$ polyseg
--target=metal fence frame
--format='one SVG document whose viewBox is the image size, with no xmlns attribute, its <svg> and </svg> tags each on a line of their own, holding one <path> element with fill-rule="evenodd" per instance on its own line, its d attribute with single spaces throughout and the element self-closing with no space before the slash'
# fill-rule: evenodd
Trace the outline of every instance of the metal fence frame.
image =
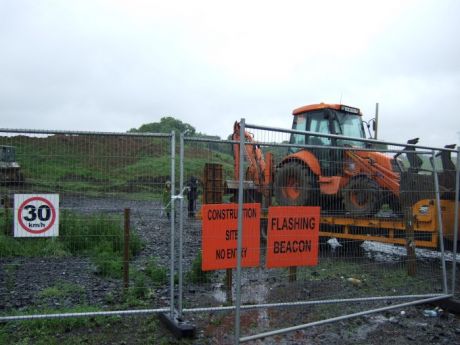
<svg viewBox="0 0 460 345">
<path fill-rule="evenodd" d="M 443 244 L 440 240 L 443 287 L 443 292 L 438 294 L 422 294 L 391 296 L 383 296 L 306 301 L 300 301 L 283 303 L 241 304 L 241 265 L 242 233 L 243 229 L 242 222 L 244 181 L 244 146 L 250 144 L 254 145 L 265 144 L 259 141 L 252 143 L 246 142 L 244 133 L 246 128 L 288 133 L 309 134 L 305 132 L 247 124 L 242 118 L 240 124 L 240 140 L 218 140 L 205 138 L 187 137 L 182 132 L 180 140 L 180 193 L 178 197 L 181 202 L 179 224 L 179 274 L 178 315 L 192 313 L 234 311 L 235 315 L 234 334 L 235 344 L 286 333 L 324 324 L 394 309 L 431 302 L 452 297 L 455 291 L 455 280 L 457 241 L 458 232 L 454 232 L 454 254 L 451 291 L 448 291 L 447 276 Z M 183 226 L 183 192 L 186 188 L 184 184 L 184 150 L 185 142 L 197 142 L 239 144 L 239 154 L 240 160 L 239 165 L 238 196 L 238 226 L 237 259 L 235 290 L 235 304 L 231 306 L 211 307 L 183 308 L 183 270 L 182 266 Z M 244 337 L 241 336 L 241 310 L 246 310 L 264 308 L 284 308 L 309 305 L 351 303 L 357 303 L 382 300 L 408 300 L 408 302 L 400 303 L 386 307 L 367 310 L 360 312 L 310 323 Z M 434 157 L 435 152 L 445 150 L 450 152 L 457 153 L 457 167 L 460 161 L 460 150 L 457 150 L 388 142 L 378 140 L 350 138 L 344 136 L 310 133 L 314 135 L 329 138 L 350 139 L 375 144 L 383 144 L 427 150 L 423 153 L 430 153 Z M 459 169 L 457 168 L 456 176 L 455 228 L 458 228 L 458 215 Z M 439 189 L 436 172 L 434 174 L 438 212 L 440 218 Z M 302 147 L 302 145 L 282 144 L 275 144 L 281 147 Z M 438 229 L 440 238 L 443 236 L 442 222 L 437 218 L 440 225 Z M 359 151 L 375 151 L 375 149 L 368 149 L 364 148 Z M 388 150 L 388 152 L 401 152 L 401 150 Z M 312 147 L 310 144 L 303 147 Z"/>
<path fill-rule="evenodd" d="M 239 196 L 238 205 L 239 209 L 237 264 L 235 320 L 235 344 L 300 330 L 310 327 L 352 318 L 365 315 L 399 308 L 414 305 L 432 302 L 437 300 L 449 298 L 453 296 L 455 289 L 455 279 L 457 240 L 458 232 L 454 230 L 453 272 L 451 293 L 448 292 L 446 267 L 444 253 L 442 220 L 441 222 L 440 195 L 438 181 L 438 177 L 436 173 L 436 169 L 433 163 L 435 186 L 436 202 L 438 210 L 438 217 L 441 258 L 443 277 L 443 293 L 436 296 L 431 295 L 407 296 L 399 296 L 404 299 L 416 298 L 416 300 L 406 303 L 399 304 L 387 307 L 374 309 L 320 321 L 253 335 L 254 336 L 241 337 L 240 324 L 241 296 L 240 292 L 241 286 L 241 273 L 242 227 L 243 189 L 244 144 L 248 144 L 245 140 L 245 129 L 257 129 L 289 133 L 308 134 L 328 138 L 333 138 L 353 140 L 376 144 L 388 144 L 403 147 L 410 147 L 430 150 L 434 160 L 435 151 L 448 151 L 457 153 L 456 180 L 455 193 L 456 197 L 455 204 L 455 224 L 454 229 L 457 229 L 458 222 L 459 164 L 458 166 L 460 150 L 447 149 L 405 144 L 393 143 L 375 140 L 351 138 L 343 136 L 335 135 L 322 134 L 311 132 L 306 132 L 246 124 L 243 117 L 240 122 L 240 141 L 239 143 L 240 153 Z M 313 147 L 310 145 L 292 145 L 286 144 L 286 146 L 307 147 Z M 355 299 L 354 301 L 362 301 L 362 299 Z M 336 303 L 343 302 L 337 299 Z M 253 144 L 264 144 L 260 142 Z M 284 306 L 289 306 L 289 303 Z"/>
<path fill-rule="evenodd" d="M 146 309 L 136 310 L 119 310 L 99 312 L 67 313 L 23 315 L 0 317 L 0 322 L 33 319 L 102 316 L 117 315 L 130 315 L 168 313 L 172 319 L 181 318 L 183 314 L 188 313 L 219 311 L 235 311 L 235 343 L 239 343 L 294 331 L 364 315 L 419 304 L 431 302 L 453 296 L 456 288 L 456 260 L 458 233 L 454 230 L 454 256 L 450 292 L 448 285 L 443 243 L 440 243 L 442 268 L 443 274 L 443 292 L 439 294 L 405 295 L 368 297 L 347 299 L 312 300 L 283 303 L 273 303 L 241 305 L 241 257 L 243 228 L 242 224 L 244 181 L 244 148 L 247 144 L 244 134 L 246 128 L 288 133 L 309 133 L 298 131 L 246 124 L 244 119 L 240 120 L 240 141 L 224 140 L 216 140 L 204 138 L 185 137 L 185 133 L 180 134 L 179 194 L 171 193 L 171 215 L 174 220 L 176 200 L 179 200 L 179 220 L 178 243 L 176 248 L 175 240 L 176 236 L 175 222 L 171 220 L 170 233 L 170 255 L 169 308 Z M 235 305 L 225 307 L 183 308 L 183 234 L 184 220 L 183 201 L 185 188 L 184 183 L 184 147 L 186 141 L 226 143 L 231 144 L 239 144 L 240 154 L 239 174 L 237 264 L 235 285 L 236 289 Z M 320 304 L 353 303 L 390 299 L 395 300 L 409 300 L 411 301 L 382 308 L 378 308 L 324 320 L 244 337 L 241 336 L 240 321 L 241 310 L 264 308 L 282 308 L 306 305 Z M 176 174 L 176 149 L 175 134 L 135 133 L 60 131 L 13 129 L 0 128 L 0 131 L 13 134 L 21 133 L 49 135 L 54 134 L 85 135 L 165 137 L 170 138 L 170 151 L 171 190 L 175 192 Z M 388 144 L 403 147 L 412 147 L 430 151 L 434 157 L 435 151 L 446 150 L 457 153 L 455 203 L 455 222 L 454 229 L 458 229 L 458 214 L 460 174 L 460 150 L 447 149 L 363 139 L 351 138 L 334 135 L 311 133 L 318 136 L 329 138 L 349 139 L 376 144 Z M 178 250 L 178 294 L 176 302 L 175 295 L 174 274 L 176 270 L 175 256 Z M 439 188 L 437 180 L 437 174 L 434 174 L 437 203 L 439 208 Z M 438 235 L 443 236 L 442 221 Z M 300 145 L 278 144 L 285 147 Z"/>
<path fill-rule="evenodd" d="M 116 310 L 110 311 L 88 312 L 57 313 L 51 314 L 36 314 L 5 316 L 0 316 L 0 322 L 13 321 L 20 321 L 36 319 L 46 319 L 67 318 L 84 317 L 107 316 L 122 316 L 135 315 L 156 314 L 169 313 L 172 319 L 175 313 L 174 302 L 174 280 L 175 264 L 174 260 L 175 248 L 174 238 L 175 230 L 175 222 L 171 220 L 170 225 L 171 242 L 170 245 L 170 265 L 169 269 L 170 279 L 169 283 L 170 301 L 170 307 L 166 308 L 138 309 Z M 169 138 L 170 154 L 171 191 L 175 191 L 175 161 L 176 157 L 175 145 L 175 133 L 173 130 L 170 134 L 162 133 L 136 133 L 85 131 L 46 130 L 22 129 L 18 129 L 0 128 L 0 132 L 10 134 L 51 135 L 66 135 L 75 136 L 82 135 L 89 136 L 124 137 Z M 178 197 L 171 192 L 171 218 L 174 219 L 175 201 Z"/>
</svg>

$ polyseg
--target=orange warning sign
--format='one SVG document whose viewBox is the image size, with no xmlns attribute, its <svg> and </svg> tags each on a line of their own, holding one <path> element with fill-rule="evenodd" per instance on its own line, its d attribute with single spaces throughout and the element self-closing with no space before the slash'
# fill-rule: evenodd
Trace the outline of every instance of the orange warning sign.
<svg viewBox="0 0 460 345">
<path fill-rule="evenodd" d="M 238 209 L 238 204 L 207 204 L 202 206 L 202 270 L 213 270 L 231 268 L 235 268 L 237 264 Z M 260 249 L 260 204 L 254 203 L 243 205 L 243 229 L 242 246 L 241 255 L 243 267 L 255 267 L 259 265 Z"/>
<path fill-rule="evenodd" d="M 320 207 L 291 207 L 270 207 L 268 213 L 267 236 L 267 260 L 266 264 L 268 268 L 298 266 L 315 266 L 318 262 L 318 246 L 320 215 Z"/>
</svg>

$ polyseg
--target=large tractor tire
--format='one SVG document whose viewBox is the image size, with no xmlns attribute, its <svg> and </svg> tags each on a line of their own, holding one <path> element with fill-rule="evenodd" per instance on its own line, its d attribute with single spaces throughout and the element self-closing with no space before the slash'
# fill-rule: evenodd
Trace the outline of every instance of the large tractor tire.
<svg viewBox="0 0 460 345">
<path fill-rule="evenodd" d="M 377 183 L 368 177 L 362 176 L 351 179 L 342 191 L 345 211 L 354 216 L 369 216 L 373 215 L 379 211 L 381 207 L 381 201 L 379 187 Z"/>
<path fill-rule="evenodd" d="M 312 205 L 315 199 L 314 182 L 313 176 L 308 167 L 298 162 L 288 162 L 277 170 L 274 183 L 274 191 L 275 197 L 279 205 L 288 206 L 295 206 Z"/>
</svg>

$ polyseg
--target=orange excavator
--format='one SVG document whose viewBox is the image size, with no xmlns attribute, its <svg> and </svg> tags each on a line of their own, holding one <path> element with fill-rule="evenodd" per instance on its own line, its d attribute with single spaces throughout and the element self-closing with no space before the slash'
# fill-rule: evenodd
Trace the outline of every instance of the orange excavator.
<svg viewBox="0 0 460 345">
<path fill-rule="evenodd" d="M 264 157 L 260 146 L 256 144 L 251 133 L 245 132 L 245 153 L 248 164 L 244 178 L 247 189 L 256 191 L 259 195 L 268 197 L 274 193 L 277 204 L 294 206 L 307 205 L 320 205 L 326 210 L 332 206 L 333 210 L 356 216 L 369 216 L 378 212 L 383 204 L 388 204 L 396 215 L 401 212 L 401 177 L 404 171 L 402 162 L 398 157 L 400 153 L 393 156 L 379 152 L 360 139 L 366 139 L 361 112 L 358 108 L 337 104 L 320 103 L 301 107 L 293 111 L 294 116 L 289 151 L 275 166 L 270 151 Z M 452 197 L 454 188 L 455 167 L 451 161 L 449 152 L 442 152 L 441 157 L 443 169 L 439 174 L 440 188 L 449 191 Z M 413 180 L 423 164 L 412 146 L 418 142 L 417 138 L 408 141 L 409 146 L 404 149 L 410 166 L 409 173 Z M 239 179 L 239 155 L 238 144 L 234 144 L 234 181 Z M 240 125 L 235 121 L 232 140 L 240 141 Z M 425 175 L 420 177 L 422 184 L 431 183 L 431 177 Z M 445 147 L 452 150 L 452 144 Z M 253 201 L 259 201 L 256 196 Z"/>
<path fill-rule="evenodd" d="M 408 208 L 414 216 L 415 245 L 435 248 L 439 245 L 438 229 L 441 220 L 444 230 L 444 239 L 451 241 L 454 237 L 455 178 L 456 168 L 451 159 L 453 145 L 449 145 L 440 154 L 442 169 L 437 171 L 440 192 L 441 216 L 437 212 L 433 170 L 422 166 L 424 162 L 417 153 L 413 145 L 417 144 L 418 138 L 410 140 L 402 152 L 392 155 L 382 153 L 364 141 L 365 135 L 361 111 L 356 108 L 338 104 L 319 103 L 295 109 L 291 135 L 287 154 L 276 153 L 276 165 L 274 155 L 267 151 L 265 155 L 251 133 L 245 132 L 245 161 L 247 165 L 244 178 L 244 202 L 262 202 L 263 210 L 273 204 L 290 206 L 319 205 L 322 209 L 320 236 L 362 241 L 369 240 L 398 244 L 406 244 L 406 222 L 401 217 Z M 227 190 L 237 195 L 239 172 L 239 145 L 234 143 L 234 180 L 227 182 Z M 240 125 L 235 121 L 232 140 L 240 141 Z M 384 204 L 388 205 L 393 212 L 386 211 L 378 214 Z M 405 165 L 399 157 L 403 152 L 406 158 Z"/>
<path fill-rule="evenodd" d="M 298 132 L 291 135 L 290 141 L 291 147 L 288 154 L 277 164 L 275 172 L 271 167 L 271 157 L 264 160 L 260 148 L 254 144 L 246 144 L 246 153 L 248 164 L 245 179 L 252 181 L 265 196 L 271 188 L 279 205 L 320 205 L 324 207 L 334 205 L 335 209 L 343 207 L 345 212 L 359 216 L 371 215 L 377 212 L 386 200 L 395 211 L 399 211 L 399 169 L 396 159 L 387 155 L 370 150 L 366 143 L 353 138 L 366 139 L 360 109 L 342 105 L 321 103 L 298 108 L 293 111 L 294 119 L 292 129 Z M 235 122 L 232 140 L 239 140 L 239 124 Z M 239 154 L 235 148 L 235 171 L 238 170 Z M 245 133 L 246 142 L 253 143 L 253 135 Z M 350 139 L 321 136 L 324 135 L 348 136 Z M 347 150 L 347 147 L 354 147 L 362 150 Z M 234 179 L 238 178 L 237 172 Z"/>
<path fill-rule="evenodd" d="M 310 148 L 292 148 L 289 153 L 278 165 L 274 182 L 274 190 L 276 198 L 281 205 L 319 205 L 326 207 L 331 205 L 337 212 L 343 204 L 344 212 L 359 216 L 365 216 L 374 214 L 379 211 L 383 203 L 388 203 L 395 212 L 399 211 L 399 189 L 400 169 L 395 159 L 388 155 L 374 151 L 364 142 L 352 138 L 365 139 L 365 135 L 361 111 L 357 108 L 336 104 L 327 104 L 321 103 L 298 108 L 293 111 L 294 119 L 292 128 L 302 132 L 291 135 L 290 143 L 294 145 L 306 145 Z M 351 139 L 320 136 L 322 134 L 344 136 Z"/>
</svg>

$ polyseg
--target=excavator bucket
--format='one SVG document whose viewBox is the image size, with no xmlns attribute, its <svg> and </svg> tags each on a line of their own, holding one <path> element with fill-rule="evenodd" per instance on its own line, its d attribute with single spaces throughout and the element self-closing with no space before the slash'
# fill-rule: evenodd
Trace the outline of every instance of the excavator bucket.
<svg viewBox="0 0 460 345">
<path fill-rule="evenodd" d="M 443 170 L 439 174 L 439 183 L 441 191 L 441 198 L 448 200 L 455 200 L 455 192 L 456 168 L 451 158 L 451 152 L 446 150 L 447 151 L 442 151 L 437 155 L 441 157 L 441 159 Z M 449 145 L 446 145 L 445 148 L 450 149 L 454 149 L 457 144 L 453 144 Z"/>
<path fill-rule="evenodd" d="M 403 208 L 412 206 L 418 201 L 424 199 L 435 199 L 435 188 L 433 174 L 432 172 L 421 172 L 422 160 L 416 153 L 414 147 L 406 147 L 403 151 L 411 151 L 406 153 L 407 158 L 410 165 L 408 171 L 401 172 L 400 187 L 400 201 Z M 439 184 L 440 198 L 444 200 L 455 200 L 455 175 L 456 169 L 451 159 L 451 152 L 446 150 L 436 154 L 441 157 L 442 171 L 437 171 Z M 408 144 L 416 144 L 418 140 L 408 140 Z M 456 145 L 446 145 L 445 149 L 453 149 Z"/>
<path fill-rule="evenodd" d="M 406 209 L 407 207 L 411 207 L 420 200 L 425 199 L 435 199 L 435 191 L 434 180 L 432 174 L 420 174 L 408 171 L 409 172 L 402 172 L 400 182 L 400 201 L 402 209 Z"/>
</svg>

